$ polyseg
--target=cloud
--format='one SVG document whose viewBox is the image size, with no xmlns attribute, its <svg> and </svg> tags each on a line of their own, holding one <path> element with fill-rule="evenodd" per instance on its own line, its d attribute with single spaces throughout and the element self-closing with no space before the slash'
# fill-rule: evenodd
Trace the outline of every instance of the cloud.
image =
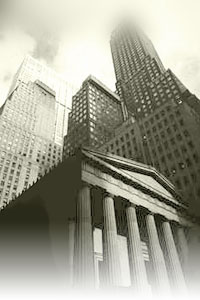
<svg viewBox="0 0 200 300">
<path fill-rule="evenodd" d="M 11 72 L 7 72 L 4 76 L 3 78 L 3 82 L 5 82 L 9 81 L 12 77 L 12 76 Z"/>
<path fill-rule="evenodd" d="M 59 33 L 52 33 L 54 32 L 47 28 L 41 28 L 39 31 L 27 29 L 25 32 L 35 40 L 35 46 L 32 52 L 32 55 L 37 59 L 42 59 L 48 63 L 49 65 L 53 64 L 54 60 L 58 53 L 59 49 L 60 41 L 60 37 Z"/>
<path fill-rule="evenodd" d="M 58 40 L 55 38 L 48 35 L 50 34 L 42 34 L 41 37 L 37 37 L 37 41 L 36 46 L 33 52 L 33 56 L 36 58 L 41 58 L 45 59 L 47 63 L 51 64 L 56 56 L 58 52 L 59 46 Z"/>
<path fill-rule="evenodd" d="M 130 2 L 135 2 L 135 0 L 56 0 L 0 0 L 0 18 L 1 25 L 5 28 L 18 27 L 25 33 L 31 36 L 35 41 L 35 47 L 33 50 L 33 55 L 37 58 L 41 58 L 51 64 L 57 56 L 59 49 L 61 36 L 65 34 L 65 40 L 68 36 L 68 32 L 74 31 L 73 32 L 78 35 L 82 32 L 97 30 L 98 26 L 106 27 L 113 18 L 120 15 Z"/>
<path fill-rule="evenodd" d="M 31 37 L 22 31 L 18 29 L 12 30 L 4 30 L 4 39 L 0 43 L 0 57 L 1 61 L 0 76 L 0 104 L 5 100 L 11 81 L 13 77 L 23 60 L 26 54 L 31 54 L 33 49 L 35 48 L 35 40 Z"/>
<path fill-rule="evenodd" d="M 196 55 L 192 56 L 188 55 L 185 55 L 184 60 L 180 61 L 177 71 L 180 75 L 181 73 L 182 81 L 187 84 L 188 89 L 190 89 L 192 93 L 194 93 L 198 95 L 200 94 L 199 84 L 200 78 L 200 57 Z"/>
<path fill-rule="evenodd" d="M 79 86 L 84 78 L 91 72 L 101 79 L 106 84 L 114 89 L 115 79 L 109 44 L 110 32 L 124 15 L 129 17 L 140 23 L 152 40 L 166 68 L 170 67 L 186 86 L 200 95 L 199 83 L 200 79 L 199 65 L 200 55 L 200 47 L 198 39 L 197 30 L 200 26 L 198 15 L 200 5 L 198 0 L 193 0 L 192 6 L 190 0 L 78 0 L 0 0 L 0 55 L 1 59 L 0 80 L 4 81 L 4 76 L 9 72 L 13 75 L 19 66 L 25 54 L 28 53 L 32 55 L 64 75 L 67 80 L 73 82 L 75 86 Z M 0 84 L 0 93 L 5 88 Z"/>
<path fill-rule="evenodd" d="M 33 50 L 33 55 L 37 58 L 43 58 L 47 63 L 51 63 L 54 59 L 57 54 L 59 47 L 59 29 L 58 27 L 59 19 L 56 14 L 56 9 L 54 12 L 49 5 L 49 1 L 43 0 L 4 0 L 0 0 L 0 24 L 2 29 L 0 33 L 0 37 L 4 38 L 2 32 L 13 28 L 18 29 L 28 35 L 35 40 L 35 46 Z M 52 0 L 53 6 L 55 5 L 56 1 Z"/>
</svg>

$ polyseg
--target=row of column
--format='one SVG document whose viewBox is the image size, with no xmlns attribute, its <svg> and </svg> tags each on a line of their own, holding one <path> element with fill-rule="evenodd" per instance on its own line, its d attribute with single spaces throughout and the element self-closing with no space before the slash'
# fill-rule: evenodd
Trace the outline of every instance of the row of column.
<svg viewBox="0 0 200 300">
<path fill-rule="evenodd" d="M 162 292 L 170 292 L 170 287 L 168 273 L 170 273 L 171 279 L 170 281 L 177 290 L 186 290 L 184 277 L 179 259 L 170 224 L 167 220 L 162 221 L 163 237 L 168 259 L 167 270 L 165 260 L 159 239 L 154 216 L 150 211 L 146 216 L 146 222 L 149 244 L 149 250 L 154 276 L 154 288 Z M 94 281 L 95 277 L 94 270 L 94 258 L 93 235 L 90 189 L 89 185 L 84 185 L 79 192 L 77 202 L 77 221 L 75 239 L 74 276 L 76 284 L 80 286 L 94 286 Z M 105 281 L 108 286 L 120 286 L 120 261 L 119 257 L 117 229 L 113 196 L 109 194 L 105 194 L 103 198 L 103 261 L 105 276 Z M 128 234 L 128 245 L 129 261 L 132 285 L 136 292 L 145 292 L 149 287 L 144 259 L 142 251 L 141 241 L 135 206 L 131 204 L 127 206 L 126 211 Z M 178 237 L 180 241 L 180 245 L 184 253 L 186 252 L 187 244 L 183 229 L 181 227 L 178 232 Z"/>
</svg>

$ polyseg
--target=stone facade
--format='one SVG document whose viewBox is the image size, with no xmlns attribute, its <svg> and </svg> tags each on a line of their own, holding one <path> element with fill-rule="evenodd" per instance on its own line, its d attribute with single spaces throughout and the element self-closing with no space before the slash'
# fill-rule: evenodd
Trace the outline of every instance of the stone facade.
<svg viewBox="0 0 200 300">
<path fill-rule="evenodd" d="M 53 260 L 56 265 L 56 272 L 52 271 L 55 277 L 59 273 L 68 285 L 72 287 L 95 289 L 116 288 L 123 287 L 134 292 L 145 294 L 178 292 L 185 293 L 188 285 L 188 263 L 191 251 L 189 242 L 190 232 L 195 229 L 197 233 L 195 235 L 197 241 L 199 234 L 198 221 L 188 214 L 187 208 L 176 193 L 173 185 L 153 168 L 127 159 L 86 149 L 82 149 L 59 165 L 4 209 L 0 214 L 1 236 L 6 232 L 15 253 L 15 248 L 12 244 L 13 226 L 15 237 L 23 242 L 24 234 L 29 236 L 30 240 L 34 239 L 34 250 L 30 255 L 35 255 L 39 246 L 41 256 L 49 254 L 49 259 L 37 266 L 45 272 Z M 6 252 L 0 255 L 4 262 L 10 257 Z M 26 229 L 22 226 L 16 229 L 16 223 L 19 218 Z M 30 214 L 33 221 L 28 220 Z M 41 244 L 41 239 L 47 242 Z"/>
</svg>

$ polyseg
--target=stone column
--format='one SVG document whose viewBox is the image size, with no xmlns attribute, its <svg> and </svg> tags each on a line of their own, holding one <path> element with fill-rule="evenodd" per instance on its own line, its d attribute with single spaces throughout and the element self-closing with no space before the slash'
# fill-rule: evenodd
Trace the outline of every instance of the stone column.
<svg viewBox="0 0 200 300">
<path fill-rule="evenodd" d="M 126 209 L 127 223 L 128 231 L 128 246 L 129 254 L 130 268 L 132 285 L 134 288 L 136 292 L 145 293 L 148 289 L 148 284 L 145 264 L 143 255 L 142 251 L 141 242 L 138 224 L 137 219 L 135 206 L 133 204 L 129 204 L 127 208 Z"/>
<path fill-rule="evenodd" d="M 73 284 L 73 277 L 74 259 L 74 252 L 75 234 L 75 220 L 73 219 L 69 219 L 68 222 L 68 241 L 67 245 L 68 249 L 68 258 L 67 256 L 68 264 L 68 283 L 71 287 Z"/>
<path fill-rule="evenodd" d="M 172 285 L 176 290 L 182 293 L 186 290 L 185 280 L 183 274 L 181 266 L 178 255 L 173 236 L 172 232 L 171 227 L 168 221 L 164 221 L 162 224 L 164 238 L 168 257 L 170 273 L 170 277 Z"/>
<path fill-rule="evenodd" d="M 104 270 L 106 278 L 105 283 L 109 286 L 119 286 L 120 284 L 120 265 L 119 256 L 118 243 L 117 230 L 115 214 L 114 203 L 113 196 L 109 194 L 105 194 L 103 200 L 103 250 Z"/>
<path fill-rule="evenodd" d="M 186 272 L 188 264 L 188 257 L 189 253 L 187 240 L 185 234 L 184 228 L 180 226 L 178 226 L 177 231 L 177 237 L 179 250 L 180 256 L 180 261 L 182 265 L 184 272 Z"/>
<path fill-rule="evenodd" d="M 154 216 L 152 213 L 148 213 L 146 217 L 147 232 L 148 234 L 149 242 L 150 258 L 151 256 L 152 265 L 154 273 L 154 287 L 157 292 L 161 293 L 166 292 L 170 292 L 170 288 L 169 281 L 166 268 L 164 257 L 160 244 L 156 226 Z"/>
<path fill-rule="evenodd" d="M 77 201 L 77 222 L 76 226 L 75 249 L 75 285 L 85 288 L 90 287 L 94 287 L 94 281 L 95 283 L 94 276 L 94 258 L 93 235 L 92 221 L 91 208 L 91 203 L 90 186 L 84 183 L 78 194 Z"/>
</svg>

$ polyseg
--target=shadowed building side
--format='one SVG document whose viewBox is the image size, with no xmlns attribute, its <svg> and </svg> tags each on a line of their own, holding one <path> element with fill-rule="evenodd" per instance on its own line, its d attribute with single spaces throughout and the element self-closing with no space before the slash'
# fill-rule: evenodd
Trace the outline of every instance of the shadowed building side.
<svg viewBox="0 0 200 300">
<path fill-rule="evenodd" d="M 94 289 L 125 288 L 133 293 L 139 293 L 148 295 L 152 293 L 168 293 L 173 290 L 183 294 L 186 290 L 186 284 L 185 280 L 188 276 L 185 266 L 186 261 L 181 251 L 183 243 L 188 244 L 188 233 L 193 228 L 197 229 L 196 238 L 199 234 L 197 220 L 188 215 L 187 207 L 180 202 L 180 198 L 176 193 L 172 184 L 153 168 L 117 156 L 109 155 L 83 148 L 52 170 L 0 212 L 0 234 L 4 247 L 0 247 L 0 258 L 2 265 L 0 272 L 1 278 L 4 282 L 12 280 L 9 275 L 13 268 L 15 275 L 18 271 L 18 276 L 14 280 L 31 280 L 38 276 L 42 281 L 54 282 L 55 286 L 60 284 L 74 288 Z"/>
</svg>

